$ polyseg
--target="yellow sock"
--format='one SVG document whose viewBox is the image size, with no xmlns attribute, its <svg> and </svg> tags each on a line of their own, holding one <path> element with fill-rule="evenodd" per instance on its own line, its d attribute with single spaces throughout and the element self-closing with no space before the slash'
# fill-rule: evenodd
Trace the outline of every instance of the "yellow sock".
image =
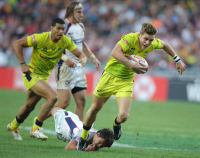
<svg viewBox="0 0 200 158">
<path fill-rule="evenodd" d="M 17 130 L 20 125 L 21 124 L 17 122 L 16 117 L 11 123 L 10 127 L 12 131 L 13 130 Z"/>
<path fill-rule="evenodd" d="M 35 131 L 36 129 L 37 131 L 40 126 L 36 125 L 36 121 L 38 117 L 35 117 L 33 121 L 33 125 L 32 130 L 34 130 Z"/>
<path fill-rule="evenodd" d="M 38 130 L 39 127 L 40 129 L 40 126 L 39 126 L 34 123 L 33 127 L 32 128 L 33 131 Z"/>
<path fill-rule="evenodd" d="M 89 130 L 82 129 L 82 136 L 81 137 L 85 140 L 86 140 L 88 136 Z"/>
<path fill-rule="evenodd" d="M 117 117 L 115 117 L 113 123 L 114 126 L 120 126 L 118 125 L 117 125 L 115 121 Z"/>
</svg>

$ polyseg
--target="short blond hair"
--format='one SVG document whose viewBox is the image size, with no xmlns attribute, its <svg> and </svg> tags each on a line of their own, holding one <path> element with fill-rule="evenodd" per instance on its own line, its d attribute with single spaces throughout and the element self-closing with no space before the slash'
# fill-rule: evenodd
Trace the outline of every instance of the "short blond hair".
<svg viewBox="0 0 200 158">
<path fill-rule="evenodd" d="M 157 29 L 155 25 L 151 22 L 145 22 L 147 23 L 143 23 L 142 26 L 141 31 L 140 29 L 140 34 L 144 35 L 142 34 L 147 33 L 149 35 L 155 35 L 157 33 Z"/>
</svg>

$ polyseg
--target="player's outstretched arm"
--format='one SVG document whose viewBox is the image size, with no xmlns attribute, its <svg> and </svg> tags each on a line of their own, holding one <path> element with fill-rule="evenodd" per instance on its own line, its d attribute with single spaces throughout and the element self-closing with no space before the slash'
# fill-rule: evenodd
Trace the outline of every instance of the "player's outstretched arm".
<svg viewBox="0 0 200 158">
<path fill-rule="evenodd" d="M 87 59 L 85 55 L 81 50 L 80 52 L 80 49 L 78 47 L 71 52 L 76 55 L 77 58 L 78 56 L 78 60 L 82 65 L 83 67 L 86 63 Z"/>
<path fill-rule="evenodd" d="M 134 63 L 133 63 L 130 61 L 125 57 L 121 46 L 117 43 L 115 47 L 113 49 L 111 53 L 111 54 L 116 60 L 125 65 L 131 69 L 139 74 L 144 74 L 146 72 L 142 66 L 140 64 L 139 66 L 140 59 L 138 62 Z"/>
<path fill-rule="evenodd" d="M 162 41 L 162 46 L 164 51 L 172 57 L 176 63 L 176 68 L 181 75 L 182 75 L 182 74 L 185 70 L 186 69 L 186 65 L 181 61 L 180 57 L 178 57 L 178 56 L 172 47 L 167 43 Z"/>
<path fill-rule="evenodd" d="M 96 66 L 96 70 L 99 70 L 100 68 L 100 63 L 98 59 L 96 57 L 92 52 L 86 43 L 83 41 L 83 52 L 87 57 L 91 59 Z"/>
<path fill-rule="evenodd" d="M 21 69 L 24 74 L 30 74 L 31 72 L 30 73 L 30 68 L 32 68 L 31 66 L 26 64 L 24 58 L 23 51 L 23 47 L 29 47 L 27 41 L 26 37 L 25 37 L 23 38 L 22 38 L 18 40 L 13 43 L 14 53 L 15 51 L 16 57 L 17 57 L 19 62 L 20 62 Z"/>
</svg>

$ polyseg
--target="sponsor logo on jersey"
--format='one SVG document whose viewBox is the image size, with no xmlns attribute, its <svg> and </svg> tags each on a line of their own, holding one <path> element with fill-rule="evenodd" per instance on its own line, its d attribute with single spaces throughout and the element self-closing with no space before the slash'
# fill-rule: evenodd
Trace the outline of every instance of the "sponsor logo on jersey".
<svg viewBox="0 0 200 158">
<path fill-rule="evenodd" d="M 36 43 L 36 39 L 34 35 L 30 36 L 32 37 L 32 43 Z"/>
<path fill-rule="evenodd" d="M 127 44 L 125 45 L 129 45 L 129 42 L 125 39 L 122 40 Z"/>
<path fill-rule="evenodd" d="M 70 80 L 66 80 L 65 83 L 67 85 L 71 84 L 70 83 Z"/>
</svg>

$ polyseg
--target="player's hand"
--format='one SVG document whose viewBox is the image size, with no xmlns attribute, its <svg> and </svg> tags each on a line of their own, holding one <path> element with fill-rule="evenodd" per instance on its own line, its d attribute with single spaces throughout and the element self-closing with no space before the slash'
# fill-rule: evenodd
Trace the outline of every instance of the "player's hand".
<svg viewBox="0 0 200 158">
<path fill-rule="evenodd" d="M 177 64 L 176 62 L 176 68 L 180 74 L 181 76 L 182 74 L 185 70 L 186 69 L 186 65 L 181 61 L 180 60 Z"/>
<path fill-rule="evenodd" d="M 131 69 L 138 74 L 143 74 L 147 72 L 143 69 L 145 68 L 143 67 L 139 64 L 141 60 L 139 60 L 135 63 L 133 63 Z"/>
<path fill-rule="evenodd" d="M 74 60 L 70 58 L 68 58 L 66 62 L 66 63 L 70 68 L 74 68 L 76 65 L 76 64 Z"/>
<path fill-rule="evenodd" d="M 85 148 L 85 151 L 95 151 L 96 149 L 95 145 L 94 144 L 90 144 L 90 146 L 89 144 L 87 148 Z"/>
<path fill-rule="evenodd" d="M 95 59 L 94 57 L 93 62 L 96 66 L 96 67 L 97 72 L 100 68 L 100 63 L 98 59 L 96 57 Z"/>
<path fill-rule="evenodd" d="M 80 59 L 78 59 L 78 61 L 82 66 L 82 67 L 86 64 L 87 60 L 87 59 L 88 58 L 84 57 Z"/>
<path fill-rule="evenodd" d="M 24 74 L 28 75 L 31 74 L 30 68 L 33 69 L 30 65 L 24 64 L 21 65 L 21 70 Z"/>
</svg>

